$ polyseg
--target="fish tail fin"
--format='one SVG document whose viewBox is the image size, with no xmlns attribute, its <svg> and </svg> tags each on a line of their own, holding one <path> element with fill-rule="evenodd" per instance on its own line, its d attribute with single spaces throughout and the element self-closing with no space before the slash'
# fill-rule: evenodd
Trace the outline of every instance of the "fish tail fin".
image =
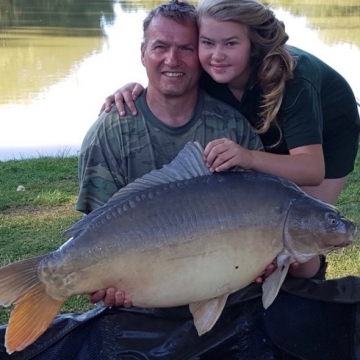
<svg viewBox="0 0 360 360">
<path fill-rule="evenodd" d="M 33 342 L 43 333 L 60 310 L 65 300 L 58 300 L 53 298 L 46 293 L 45 287 L 40 281 L 37 274 L 37 264 L 47 255 L 17 262 L 6 266 L 0 269 L 0 305 L 5 306 L 16 304 L 11 314 L 7 328 L 5 338 L 5 345 L 8 353 L 22 350 Z"/>
<path fill-rule="evenodd" d="M 36 340 L 41 335 L 45 332 L 54 318 L 59 312 L 65 300 L 56 300 L 45 293 L 44 285 L 40 283 L 33 288 L 23 297 L 19 301 L 12 312 L 8 325 L 5 338 L 5 345 L 8 353 L 10 354 L 15 351 L 21 351 Z"/>
</svg>

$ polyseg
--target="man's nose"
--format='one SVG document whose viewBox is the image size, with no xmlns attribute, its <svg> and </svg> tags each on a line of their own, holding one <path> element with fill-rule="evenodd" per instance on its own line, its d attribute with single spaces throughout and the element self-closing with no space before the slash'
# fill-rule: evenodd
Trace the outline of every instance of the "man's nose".
<svg viewBox="0 0 360 360">
<path fill-rule="evenodd" d="M 177 66 L 179 65 L 180 61 L 179 53 L 177 49 L 173 48 L 170 48 L 166 55 L 165 64 L 172 67 Z"/>
</svg>

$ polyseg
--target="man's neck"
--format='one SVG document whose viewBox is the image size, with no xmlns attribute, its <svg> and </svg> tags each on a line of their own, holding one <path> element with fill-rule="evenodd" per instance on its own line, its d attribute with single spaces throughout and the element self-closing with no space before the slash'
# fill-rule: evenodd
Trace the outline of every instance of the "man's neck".
<svg viewBox="0 0 360 360">
<path fill-rule="evenodd" d="M 196 89 L 190 93 L 182 96 L 170 96 L 160 95 L 148 89 L 146 96 L 146 100 L 149 108 L 154 115 L 161 121 L 166 124 L 170 126 L 177 127 L 183 126 L 191 120 L 194 110 L 196 106 L 198 95 L 198 89 Z"/>
</svg>

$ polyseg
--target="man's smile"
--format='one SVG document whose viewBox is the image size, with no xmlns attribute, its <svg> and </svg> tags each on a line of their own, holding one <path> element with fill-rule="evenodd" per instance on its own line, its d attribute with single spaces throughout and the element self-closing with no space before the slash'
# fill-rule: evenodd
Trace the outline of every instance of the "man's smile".
<svg viewBox="0 0 360 360">
<path fill-rule="evenodd" d="M 168 77 L 179 77 L 184 76 L 184 73 L 182 72 L 163 72 L 163 76 L 164 75 Z"/>
</svg>

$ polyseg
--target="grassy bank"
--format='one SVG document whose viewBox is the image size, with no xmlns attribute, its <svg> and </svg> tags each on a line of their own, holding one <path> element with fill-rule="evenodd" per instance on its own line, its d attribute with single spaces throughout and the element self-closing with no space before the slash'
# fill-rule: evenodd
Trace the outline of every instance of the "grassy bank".
<svg viewBox="0 0 360 360">
<path fill-rule="evenodd" d="M 49 252 L 57 248 L 66 240 L 60 234 L 82 216 L 74 210 L 78 190 L 77 171 L 77 157 L 44 158 L 14 161 L 0 162 L 0 265 Z M 328 278 L 350 275 L 360 275 L 360 250 L 358 243 L 352 247 L 329 255 Z M 360 224 L 360 156 L 358 156 L 355 170 L 351 175 L 338 203 L 338 207 L 358 224 Z M 79 298 L 74 297 L 68 300 L 61 311 L 65 312 L 86 311 L 94 306 L 89 303 L 87 296 Z M 0 324 L 7 322 L 10 309 L 0 309 Z"/>
<path fill-rule="evenodd" d="M 65 230 L 82 217 L 74 208 L 78 190 L 77 171 L 77 157 L 51 158 L 44 158 L 15 161 L 0 162 L 0 266 L 24 258 L 28 258 L 55 250 L 67 239 L 60 235 Z M 63 312 L 70 312 L 90 309 L 94 306 L 89 302 L 86 296 L 79 298 L 75 297 L 68 300 L 63 308 Z M 0 307 L 0 324 L 7 322 L 9 312 L 11 308 L 4 309 Z"/>
</svg>

